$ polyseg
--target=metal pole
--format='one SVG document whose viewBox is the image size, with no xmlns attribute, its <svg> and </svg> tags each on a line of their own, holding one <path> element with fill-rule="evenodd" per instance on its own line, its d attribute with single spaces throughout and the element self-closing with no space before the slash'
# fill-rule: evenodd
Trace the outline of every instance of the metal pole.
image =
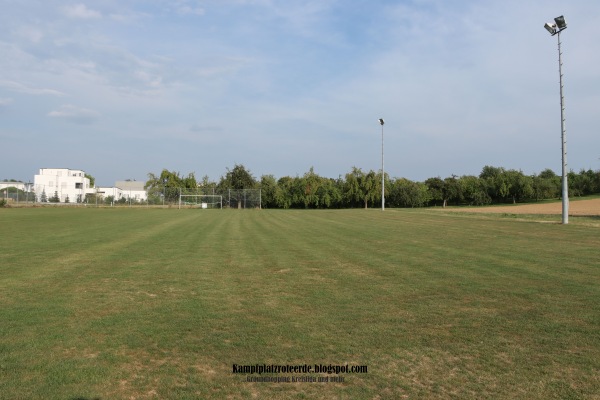
<svg viewBox="0 0 600 400">
<path fill-rule="evenodd" d="M 381 124 L 382 136 L 382 154 L 381 158 L 382 162 L 382 166 L 381 171 L 382 169 L 382 211 L 386 210 L 385 209 L 385 186 L 384 175 L 385 177 L 384 168 L 384 132 L 383 123 Z"/>
<path fill-rule="evenodd" d="M 561 120 L 561 131 L 562 153 L 562 224 L 568 224 L 569 201 L 568 192 L 567 162 L 566 137 L 565 124 L 563 83 L 562 78 L 563 77 L 562 70 L 562 59 L 560 35 L 560 29 L 557 34 L 558 38 L 559 68 L 560 90 Z"/>
</svg>

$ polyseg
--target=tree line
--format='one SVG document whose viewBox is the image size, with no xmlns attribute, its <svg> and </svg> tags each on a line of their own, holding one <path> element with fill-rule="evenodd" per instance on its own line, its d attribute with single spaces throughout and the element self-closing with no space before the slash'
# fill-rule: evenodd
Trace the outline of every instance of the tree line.
<svg viewBox="0 0 600 400">
<path fill-rule="evenodd" d="M 312 167 L 302 176 L 286 176 L 278 178 L 272 175 L 263 175 L 258 179 L 243 165 L 236 164 L 232 170 L 228 168 L 219 181 L 213 181 L 206 175 L 198 181 L 193 172 L 185 176 L 165 169 L 158 175 L 150 173 L 145 186 L 150 199 L 159 195 L 166 197 L 168 201 L 177 201 L 178 191 L 174 190 L 181 188 L 198 190 L 204 194 L 221 194 L 230 189 L 261 189 L 262 208 L 299 208 L 308 209 L 378 207 L 381 203 L 381 172 L 367 171 L 354 167 L 346 174 L 335 179 L 317 175 Z M 526 175 L 521 171 L 486 165 L 478 176 L 470 175 L 428 178 L 423 183 L 403 178 L 392 178 L 384 174 L 386 207 L 415 207 L 461 205 L 482 205 L 506 203 L 528 202 L 561 198 L 561 178 L 550 169 L 546 169 L 538 174 Z M 583 196 L 600 193 L 600 171 L 588 170 L 568 173 L 569 196 Z"/>
</svg>

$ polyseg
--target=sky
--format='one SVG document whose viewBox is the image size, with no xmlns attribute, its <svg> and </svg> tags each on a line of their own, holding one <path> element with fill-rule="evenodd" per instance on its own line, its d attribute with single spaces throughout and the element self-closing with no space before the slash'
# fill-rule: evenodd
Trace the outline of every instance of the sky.
<svg viewBox="0 0 600 400">
<path fill-rule="evenodd" d="M 542 26 L 563 14 L 569 27 L 560 35 L 562 43 L 567 145 L 569 170 L 600 169 L 600 3 L 596 0 L 455 0 L 110 0 L 94 1 L 34 0 L 0 0 L 0 178 L 30 181 L 40 168 L 80 168 L 96 178 L 97 185 L 111 186 L 118 180 L 146 181 L 149 173 L 159 174 L 162 169 L 216 181 L 237 164 L 243 164 L 253 175 L 300 176 L 312 169 L 321 176 L 333 178 L 345 175 L 355 166 L 365 171 L 381 169 L 382 128 L 377 119 L 383 118 L 385 172 L 393 178 L 404 177 L 418 182 L 434 176 L 478 175 L 485 165 L 515 169 L 531 175 L 549 168 L 560 174 L 562 164 L 557 36 L 552 37 Z"/>
</svg>

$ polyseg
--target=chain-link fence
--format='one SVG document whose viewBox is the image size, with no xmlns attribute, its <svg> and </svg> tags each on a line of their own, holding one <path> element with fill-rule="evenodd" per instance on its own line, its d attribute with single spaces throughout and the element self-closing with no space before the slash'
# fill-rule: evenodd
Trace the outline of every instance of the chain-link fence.
<svg viewBox="0 0 600 400">
<path fill-rule="evenodd" d="M 19 204 L 36 203 L 35 195 L 32 191 L 27 189 L 23 190 L 14 186 L 9 186 L 0 189 L 0 200 L 4 201 L 5 204 Z"/>
<path fill-rule="evenodd" d="M 42 185 L 32 185 L 27 191 L 13 187 L 0 188 L 0 199 L 9 205 L 27 204 L 48 205 L 78 205 L 104 207 L 124 206 L 169 207 L 179 207 L 184 204 L 193 206 L 197 205 L 203 209 L 202 204 L 213 204 L 207 208 L 255 209 L 261 209 L 261 189 L 219 189 L 215 187 L 193 189 L 170 187 L 158 187 L 150 188 L 140 194 L 135 194 L 131 191 L 109 188 L 76 189 L 69 191 L 64 189 Z M 215 199 L 220 196 L 218 208 Z"/>
<path fill-rule="evenodd" d="M 190 199 L 197 195 L 200 199 L 204 197 L 204 201 L 208 201 L 209 197 L 221 196 L 221 203 L 223 208 L 242 209 L 261 209 L 261 189 L 228 189 L 220 190 L 217 188 L 199 188 L 197 189 L 180 189 L 179 196 L 183 199 Z M 172 198 L 175 193 L 170 193 L 167 189 L 167 198 Z"/>
<path fill-rule="evenodd" d="M 227 207 L 231 208 L 244 209 L 261 209 L 261 189 L 227 189 L 226 197 L 224 194 L 224 202 L 226 198 Z"/>
</svg>

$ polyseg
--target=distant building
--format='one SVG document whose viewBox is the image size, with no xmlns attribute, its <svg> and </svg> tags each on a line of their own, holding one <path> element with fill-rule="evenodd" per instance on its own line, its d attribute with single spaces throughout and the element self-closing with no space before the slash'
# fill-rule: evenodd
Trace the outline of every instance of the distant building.
<svg viewBox="0 0 600 400">
<path fill-rule="evenodd" d="M 147 193 L 144 187 L 145 182 L 133 181 L 117 181 L 114 185 L 122 191 L 122 196 L 129 200 L 137 202 L 143 201 L 147 201 Z"/>
<path fill-rule="evenodd" d="M 111 197 L 113 202 L 123 202 L 132 203 L 145 202 L 147 199 L 147 193 L 144 187 L 145 182 L 131 181 L 116 181 L 115 186 L 113 187 L 97 187 L 97 192 L 100 197 L 104 199 Z"/>
<path fill-rule="evenodd" d="M 101 199 L 104 200 L 110 198 L 112 198 L 112 202 L 116 202 L 123 197 L 121 188 L 116 187 L 97 187 L 96 192 Z"/>
<path fill-rule="evenodd" d="M 57 195 L 60 202 L 83 202 L 87 193 L 95 193 L 94 189 L 90 187 L 90 180 L 86 178 L 84 170 L 78 170 L 63 168 L 41 168 L 38 174 L 34 176 L 34 190 L 38 201 L 42 201 L 43 196 L 48 200 Z"/>
<path fill-rule="evenodd" d="M 14 201 L 36 201 L 32 192 L 33 188 L 33 184 L 30 182 L 25 183 L 20 181 L 0 181 L 0 199 Z"/>
<path fill-rule="evenodd" d="M 0 190 L 8 188 L 13 187 L 24 192 L 28 192 L 32 190 L 33 189 L 33 185 L 31 183 L 27 183 L 19 181 L 0 181 Z"/>
</svg>

